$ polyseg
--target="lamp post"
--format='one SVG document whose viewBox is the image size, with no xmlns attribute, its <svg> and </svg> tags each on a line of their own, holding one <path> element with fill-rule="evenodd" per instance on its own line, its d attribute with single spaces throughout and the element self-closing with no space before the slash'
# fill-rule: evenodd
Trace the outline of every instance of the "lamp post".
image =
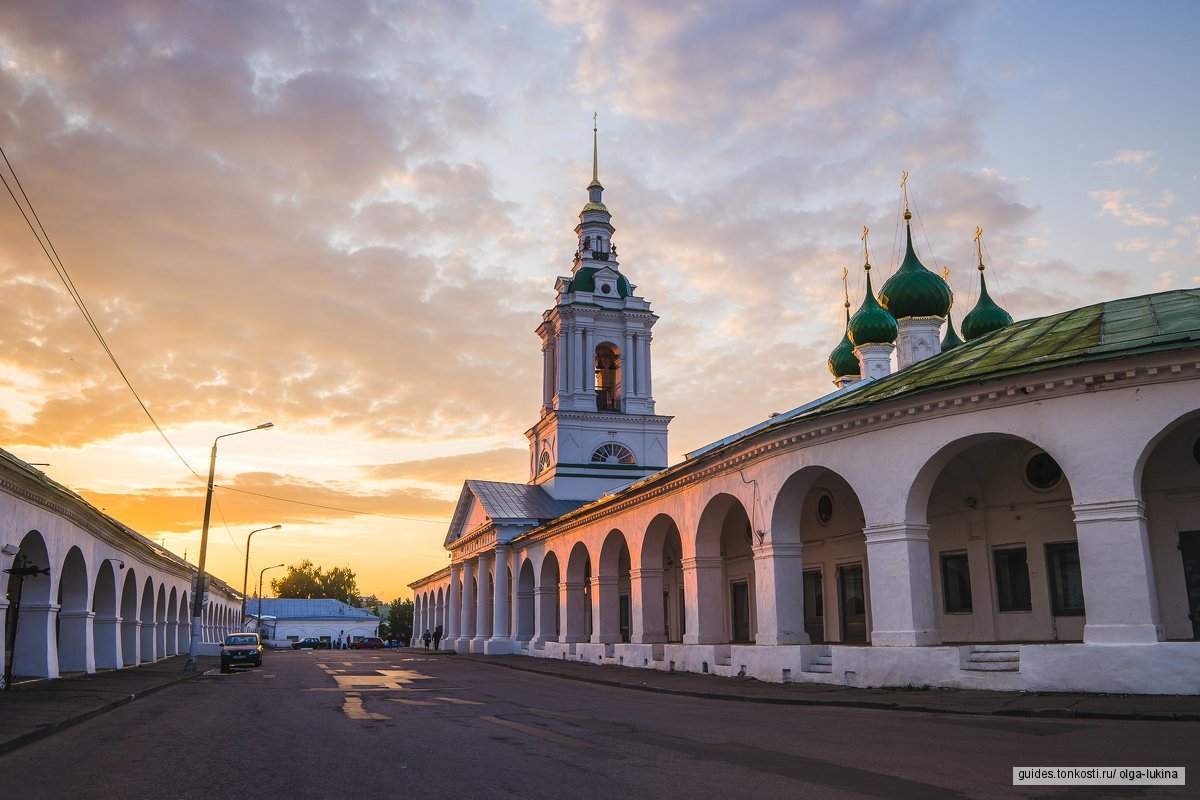
<svg viewBox="0 0 1200 800">
<path fill-rule="evenodd" d="M 195 671 L 197 658 L 201 637 L 201 618 L 205 594 L 207 590 L 207 579 L 205 568 L 207 542 L 210 519 L 218 441 L 222 438 L 252 431 L 272 428 L 274 423 L 266 422 L 255 427 L 218 436 L 214 440 L 210 456 L 210 467 L 208 476 L 200 553 L 192 600 L 192 621 L 191 636 L 188 656 L 185 666 L 185 671 Z"/>
<path fill-rule="evenodd" d="M 284 566 L 284 564 L 280 564 L 267 567 L 260 571 L 260 579 L 258 585 L 258 606 L 257 621 L 256 625 L 261 629 L 262 622 L 261 607 L 263 577 L 266 571 Z"/>
<path fill-rule="evenodd" d="M 244 629 L 244 625 L 246 620 L 246 608 L 247 602 L 246 598 L 248 573 L 248 565 L 251 541 L 252 537 L 255 533 L 267 530 L 280 530 L 282 526 L 279 524 L 251 531 L 247 538 L 247 542 L 245 554 L 244 573 L 242 595 L 243 593 L 243 599 L 239 629 Z"/>
</svg>

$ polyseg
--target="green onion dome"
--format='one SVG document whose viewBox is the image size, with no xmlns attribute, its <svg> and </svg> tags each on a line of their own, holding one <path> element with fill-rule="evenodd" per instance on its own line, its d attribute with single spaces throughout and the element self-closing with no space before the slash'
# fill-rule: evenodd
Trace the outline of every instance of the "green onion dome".
<svg viewBox="0 0 1200 800">
<path fill-rule="evenodd" d="M 987 290 L 985 278 L 981 264 L 980 268 L 981 286 L 980 297 L 975 307 L 964 317 L 961 327 L 963 336 L 967 341 L 971 341 L 1013 323 L 1011 315 L 995 303 L 990 297 Z"/>
<path fill-rule="evenodd" d="M 850 319 L 848 331 L 850 340 L 857 346 L 872 344 L 894 344 L 898 331 L 895 318 L 877 301 L 873 293 L 870 277 L 869 265 L 867 265 L 866 294 L 862 305 Z"/>
<path fill-rule="evenodd" d="M 952 319 L 948 314 L 946 319 L 947 329 L 945 334 L 941 342 L 941 351 L 944 352 L 964 344 L 962 340 L 955 331 Z"/>
<path fill-rule="evenodd" d="M 582 267 L 575 272 L 567 289 L 568 292 L 596 292 L 594 275 L 601 268 L 595 267 Z M 631 287 L 626 277 L 618 272 L 617 293 L 619 297 L 628 297 L 632 294 Z"/>
<path fill-rule="evenodd" d="M 952 294 L 945 280 L 925 267 L 916 256 L 913 245 L 910 221 L 912 215 L 906 210 L 905 216 L 907 235 L 907 252 L 900 267 L 883 285 L 879 298 L 883 306 L 896 319 L 911 317 L 945 317 L 952 303 Z"/>
<path fill-rule="evenodd" d="M 836 379 L 847 376 L 858 376 L 861 371 L 860 363 L 854 351 L 854 346 L 849 337 L 849 326 L 850 322 L 849 307 L 847 303 L 846 310 L 846 331 L 839 343 L 830 354 L 827 362 L 830 371 Z"/>
</svg>

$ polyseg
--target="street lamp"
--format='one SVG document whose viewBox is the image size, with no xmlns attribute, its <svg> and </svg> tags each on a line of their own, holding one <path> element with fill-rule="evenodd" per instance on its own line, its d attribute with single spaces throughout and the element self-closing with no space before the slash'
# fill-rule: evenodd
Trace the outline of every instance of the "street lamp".
<svg viewBox="0 0 1200 800">
<path fill-rule="evenodd" d="M 257 627 L 261 630 L 262 623 L 261 606 L 263 577 L 266 571 L 284 566 L 284 564 L 280 564 L 267 567 L 260 571 L 260 579 L 258 585 L 258 610 L 256 627 Z"/>
<path fill-rule="evenodd" d="M 188 656 L 185 666 L 185 671 L 195 671 L 197 658 L 201 637 L 201 619 L 204 597 L 207 587 L 207 577 L 205 573 L 206 552 L 212 500 L 218 439 L 253 431 L 272 428 L 274 423 L 266 422 L 255 427 L 217 436 L 214 440 L 210 457 L 210 467 L 208 476 L 200 553 L 195 584 L 193 588 L 192 609 L 192 630 Z"/>
<path fill-rule="evenodd" d="M 255 533 L 267 530 L 280 530 L 282 526 L 279 524 L 251 531 L 247 538 L 247 542 L 245 556 L 243 586 L 243 600 L 241 612 L 240 629 L 244 629 L 244 625 L 246 620 L 246 599 L 249 555 L 250 551 L 251 539 Z"/>
</svg>

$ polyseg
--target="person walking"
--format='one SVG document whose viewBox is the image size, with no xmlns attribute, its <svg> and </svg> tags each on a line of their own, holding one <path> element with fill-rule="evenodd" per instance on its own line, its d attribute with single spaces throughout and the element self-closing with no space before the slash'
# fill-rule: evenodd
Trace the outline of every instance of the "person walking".
<svg viewBox="0 0 1200 800">
<path fill-rule="evenodd" d="M 429 629 L 425 629 L 422 637 L 424 645 L 424 650 L 427 651 L 430 649 L 430 645 L 432 640 L 432 635 Z"/>
<path fill-rule="evenodd" d="M 439 644 L 443 634 L 441 625 L 436 625 L 432 635 L 433 644 L 433 648 L 435 651 L 439 649 Z"/>
</svg>

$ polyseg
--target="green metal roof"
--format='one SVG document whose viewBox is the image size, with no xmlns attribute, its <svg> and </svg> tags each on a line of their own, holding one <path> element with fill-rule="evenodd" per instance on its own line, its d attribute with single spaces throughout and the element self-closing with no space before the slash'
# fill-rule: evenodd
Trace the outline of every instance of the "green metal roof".
<svg viewBox="0 0 1200 800">
<path fill-rule="evenodd" d="M 994 302 L 987 291 L 985 276 L 981 268 L 980 276 L 981 282 L 980 296 L 976 305 L 963 319 L 962 326 L 963 337 L 968 341 L 979 338 L 1000 328 L 1007 326 L 1013 322 L 1012 316 Z"/>
<path fill-rule="evenodd" d="M 848 323 L 848 336 L 855 345 L 880 344 L 891 344 L 895 342 L 897 335 L 896 319 L 879 304 L 873 293 L 869 267 L 866 272 L 866 287 L 864 301 Z"/>
<path fill-rule="evenodd" d="M 949 287 L 943 278 L 927 269 L 920 261 L 913 248 L 911 226 L 906 212 L 907 247 L 905 256 L 899 268 L 884 284 L 880 291 L 880 303 L 897 320 L 909 317 L 945 317 L 952 303 L 952 295 Z"/>
<path fill-rule="evenodd" d="M 602 267 L 581 267 L 574 274 L 567 289 L 568 292 L 596 292 L 594 275 Z M 617 293 L 619 297 L 629 297 L 632 293 L 630 284 L 624 275 L 618 272 Z"/>
</svg>

